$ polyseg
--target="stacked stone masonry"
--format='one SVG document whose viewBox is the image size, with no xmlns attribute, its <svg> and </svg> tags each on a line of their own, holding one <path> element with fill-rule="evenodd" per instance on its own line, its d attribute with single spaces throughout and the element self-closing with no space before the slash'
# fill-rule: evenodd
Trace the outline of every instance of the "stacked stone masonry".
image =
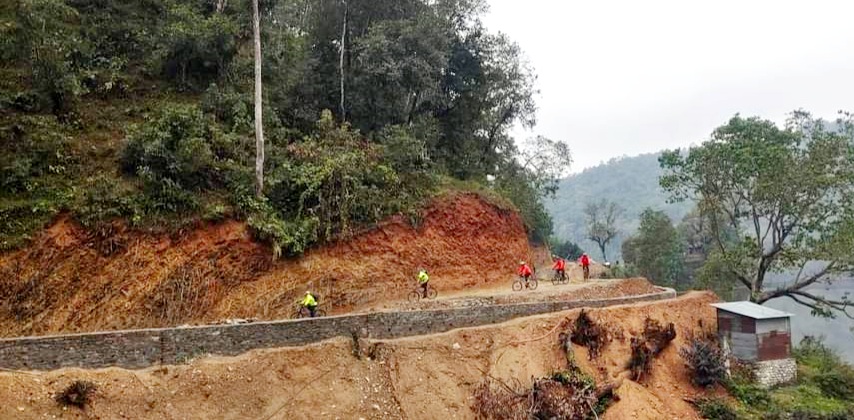
<svg viewBox="0 0 854 420">
<path fill-rule="evenodd" d="M 48 370 L 66 367 L 99 368 L 113 366 L 128 368 L 142 368 L 159 364 L 180 364 L 194 357 L 206 354 L 228 356 L 236 355 L 255 349 L 306 345 L 339 336 L 355 336 L 374 339 L 389 339 L 445 332 L 454 329 L 498 323 L 520 317 L 586 307 L 592 308 L 673 298 L 677 295 L 671 288 L 656 293 L 629 297 L 580 301 L 555 301 L 419 311 L 383 312 L 325 317 L 321 318 L 264 322 L 236 325 L 223 325 L 118 331 L 55 336 L 0 339 L 0 367 L 7 369 Z"/>
<path fill-rule="evenodd" d="M 783 359 L 755 362 L 753 369 L 756 380 L 761 386 L 770 388 L 778 385 L 791 383 L 795 381 L 797 376 L 797 367 L 796 362 L 792 357 Z"/>
</svg>

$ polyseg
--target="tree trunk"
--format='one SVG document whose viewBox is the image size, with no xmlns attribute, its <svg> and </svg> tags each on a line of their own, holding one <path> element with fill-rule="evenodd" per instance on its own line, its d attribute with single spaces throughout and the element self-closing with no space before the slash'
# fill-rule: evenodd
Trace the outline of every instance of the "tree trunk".
<svg viewBox="0 0 854 420">
<path fill-rule="evenodd" d="M 344 7 L 344 12 L 340 45 L 339 71 L 340 85 L 340 102 L 339 107 L 340 117 L 342 122 L 346 121 L 345 106 L 345 73 L 344 68 L 345 46 L 348 15 L 348 5 L 346 0 L 341 0 Z"/>
<path fill-rule="evenodd" d="M 604 244 L 599 244 L 600 249 L 603 256 L 603 263 L 606 262 L 607 262 L 607 258 L 605 248 L 606 244 L 602 243 Z"/>
<path fill-rule="evenodd" d="M 263 192 L 264 162 L 264 144 L 263 129 L 262 106 L 261 49 L 260 26 L 260 17 L 259 13 L 258 0 L 252 0 L 253 14 L 254 59 L 255 87 L 255 93 L 254 97 L 255 105 L 255 124 L 256 146 L 256 154 L 255 171 L 256 179 L 255 192 L 258 197 L 262 196 Z"/>
</svg>

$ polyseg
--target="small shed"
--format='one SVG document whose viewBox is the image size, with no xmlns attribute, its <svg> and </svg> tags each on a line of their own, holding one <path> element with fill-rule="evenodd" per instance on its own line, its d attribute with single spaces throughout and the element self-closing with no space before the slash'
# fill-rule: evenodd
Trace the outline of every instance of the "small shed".
<svg viewBox="0 0 854 420">
<path fill-rule="evenodd" d="M 770 386 L 794 380 L 796 365 L 791 356 L 791 314 L 746 301 L 711 304 L 717 309 L 718 335 L 723 346 L 736 360 L 754 365 L 760 384 Z"/>
</svg>

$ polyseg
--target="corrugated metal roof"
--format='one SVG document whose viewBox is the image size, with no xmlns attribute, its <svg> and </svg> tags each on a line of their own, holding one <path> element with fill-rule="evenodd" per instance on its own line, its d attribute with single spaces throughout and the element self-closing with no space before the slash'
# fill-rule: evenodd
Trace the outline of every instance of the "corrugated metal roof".
<svg viewBox="0 0 854 420">
<path fill-rule="evenodd" d="M 746 301 L 740 301 L 738 302 L 731 302 L 710 304 L 712 306 L 730 312 L 755 319 L 768 319 L 790 317 L 793 315 L 792 314 Z"/>
</svg>

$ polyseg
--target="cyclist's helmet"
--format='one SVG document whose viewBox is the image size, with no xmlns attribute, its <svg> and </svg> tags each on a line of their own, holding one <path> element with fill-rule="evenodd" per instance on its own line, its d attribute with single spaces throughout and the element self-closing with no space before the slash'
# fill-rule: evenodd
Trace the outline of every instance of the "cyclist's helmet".
<svg viewBox="0 0 854 420">
<path fill-rule="evenodd" d="M 521 261 L 520 259 L 519 265 L 525 265 L 525 261 Z"/>
</svg>

